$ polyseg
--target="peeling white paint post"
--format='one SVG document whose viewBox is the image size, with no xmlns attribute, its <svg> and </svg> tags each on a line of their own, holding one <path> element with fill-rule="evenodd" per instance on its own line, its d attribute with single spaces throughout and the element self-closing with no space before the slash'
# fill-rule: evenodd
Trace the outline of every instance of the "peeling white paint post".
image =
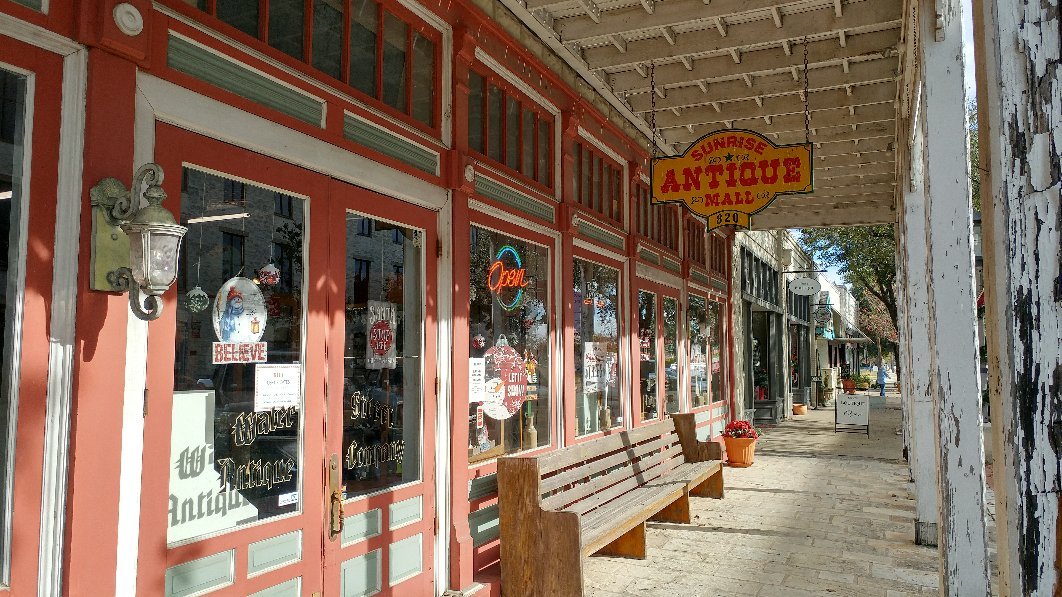
<svg viewBox="0 0 1062 597">
<path fill-rule="evenodd" d="M 942 593 L 957 597 L 990 595 L 985 519 L 985 491 L 974 289 L 969 167 L 966 127 L 962 39 L 962 0 L 922 0 L 921 5 L 920 43 L 923 54 L 922 71 L 925 147 L 924 169 L 927 223 L 929 324 L 931 389 L 938 421 L 940 507 L 939 511 Z"/>
<path fill-rule="evenodd" d="M 1062 85 L 1060 79 L 1060 30 L 1059 1 L 974 0 L 981 149 L 984 240 L 986 315 L 995 457 L 1000 583 L 1001 595 L 1057 595 L 1062 583 L 1059 572 L 1059 452 L 1062 446 L 1062 278 L 1060 273 L 1062 144 Z"/>
<path fill-rule="evenodd" d="M 900 326 L 904 328 L 905 341 L 902 346 L 906 371 L 911 441 L 909 463 L 915 487 L 916 509 L 915 540 L 918 545 L 934 546 L 938 544 L 938 455 L 939 422 L 932 394 L 931 373 L 933 348 L 930 343 L 930 313 L 929 294 L 926 282 L 929 278 L 925 190 L 922 164 L 924 139 L 920 112 L 913 117 L 916 127 L 913 146 L 910 151 L 912 165 L 909 182 L 903 184 L 899 226 L 902 239 L 899 249 L 901 256 L 898 267 L 904 274 L 903 301 L 906 315 Z"/>
</svg>

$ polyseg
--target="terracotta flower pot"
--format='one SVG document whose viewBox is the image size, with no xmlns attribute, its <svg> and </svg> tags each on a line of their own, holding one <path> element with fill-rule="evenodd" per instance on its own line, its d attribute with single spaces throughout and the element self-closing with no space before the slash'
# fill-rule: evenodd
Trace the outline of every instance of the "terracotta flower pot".
<svg viewBox="0 0 1062 597">
<path fill-rule="evenodd" d="M 753 464 L 755 445 L 757 440 L 750 438 L 735 438 L 724 436 L 724 442 L 726 449 L 728 465 L 732 467 L 747 467 Z"/>
<path fill-rule="evenodd" d="M 798 404 L 793 404 L 793 415 L 807 415 L 807 404 L 800 404 L 796 403 Z"/>
</svg>

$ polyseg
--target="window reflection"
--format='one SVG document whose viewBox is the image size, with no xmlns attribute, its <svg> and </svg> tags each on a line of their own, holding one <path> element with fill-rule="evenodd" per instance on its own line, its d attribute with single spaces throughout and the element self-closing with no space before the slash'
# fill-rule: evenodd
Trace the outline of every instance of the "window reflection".
<svg viewBox="0 0 1062 597">
<path fill-rule="evenodd" d="M 639 367 L 640 371 L 641 415 L 643 420 L 655 419 L 658 414 L 658 364 L 656 348 L 657 344 L 656 307 L 656 295 L 646 291 L 640 291 L 638 295 L 639 301 L 638 311 L 639 323 L 639 331 L 638 338 L 640 350 L 640 359 Z"/>
<path fill-rule="evenodd" d="M 577 434 L 584 435 L 624 424 L 624 415 L 619 393 L 620 368 L 619 359 L 619 273 L 616 269 L 575 258 L 574 263 L 574 348 L 575 366 Z"/>
<path fill-rule="evenodd" d="M 549 316 L 549 252 L 547 248 L 499 233 L 476 227 L 471 227 L 469 341 L 469 462 L 479 462 L 502 455 L 549 445 L 551 438 Z"/>
<path fill-rule="evenodd" d="M 690 364 L 690 391 L 693 408 L 706 406 L 710 400 L 709 376 L 708 359 L 708 340 L 710 329 L 708 311 L 708 302 L 705 298 L 690 294 L 688 313 L 688 331 L 690 350 L 689 360 Z"/>
<path fill-rule="evenodd" d="M 191 168 L 183 169 L 180 220 L 190 229 L 182 246 L 177 291 L 173 405 L 171 437 L 168 541 L 176 542 L 299 510 L 301 412 L 303 405 L 302 362 L 303 301 L 302 296 L 305 207 L 304 199 Z"/>
<path fill-rule="evenodd" d="M 664 297 L 662 302 L 663 322 L 663 343 L 665 379 L 664 391 L 665 405 L 665 412 L 671 413 L 680 411 L 678 385 L 678 339 L 677 335 L 678 301 L 672 297 Z"/>
<path fill-rule="evenodd" d="M 362 495 L 420 479 L 422 395 L 422 348 L 424 313 L 422 232 L 352 213 L 347 215 L 346 236 L 345 334 L 344 362 L 343 475 L 347 498 Z"/>
<path fill-rule="evenodd" d="M 14 449 L 14 420 L 10 417 L 17 402 L 17 381 L 19 377 L 19 365 L 16 354 L 16 314 L 19 304 L 19 291 L 22 275 L 19 264 L 19 255 L 24 253 L 22 247 L 25 240 L 20 233 L 22 214 L 25 207 L 22 195 L 22 175 L 26 132 L 24 128 L 26 101 L 26 78 L 0 69 L 0 316 L 3 322 L 3 332 L 0 336 L 0 357 L 2 361 L 0 372 L 0 581 L 7 576 L 4 567 L 10 548 L 10 535 L 2 529 L 7 529 L 12 506 L 7 498 L 13 484 Z"/>
</svg>

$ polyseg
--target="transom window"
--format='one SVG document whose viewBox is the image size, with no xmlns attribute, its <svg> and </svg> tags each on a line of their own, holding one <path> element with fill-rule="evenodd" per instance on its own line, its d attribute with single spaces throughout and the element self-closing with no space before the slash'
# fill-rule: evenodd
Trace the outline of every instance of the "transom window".
<svg viewBox="0 0 1062 597">
<path fill-rule="evenodd" d="M 437 80 L 440 40 L 439 32 L 403 9 L 367 0 L 182 0 L 247 34 L 264 41 L 270 46 L 301 61 L 433 129 L 437 127 Z"/>
<path fill-rule="evenodd" d="M 655 205 L 651 203 L 651 196 L 648 186 L 643 184 L 636 184 L 632 190 L 636 198 L 636 227 L 638 234 L 674 251 L 678 250 L 678 214 L 673 207 L 665 205 Z"/>
<path fill-rule="evenodd" d="M 622 188 L 622 170 L 621 166 L 589 145 L 577 141 L 575 145 L 576 177 L 576 197 L 582 206 L 601 215 L 618 224 L 622 225 L 622 210 L 621 206 Z"/>
<path fill-rule="evenodd" d="M 469 80 L 469 114 L 468 139 L 470 148 L 497 163 L 545 186 L 552 187 L 552 172 L 553 122 L 552 117 L 533 101 L 513 90 L 497 75 L 472 71 Z"/>
</svg>

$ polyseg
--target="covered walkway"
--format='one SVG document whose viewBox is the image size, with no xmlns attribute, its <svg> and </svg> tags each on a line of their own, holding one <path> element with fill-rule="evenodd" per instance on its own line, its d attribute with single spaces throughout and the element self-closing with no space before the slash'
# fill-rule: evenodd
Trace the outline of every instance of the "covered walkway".
<svg viewBox="0 0 1062 597">
<path fill-rule="evenodd" d="M 725 500 L 693 500 L 694 526 L 652 523 L 648 538 L 650 548 L 646 561 L 593 556 L 587 562 L 587 592 L 594 597 L 689 595 L 769 595 L 773 596 L 856 595 L 863 597 L 939 594 L 938 550 L 914 544 L 915 505 L 910 489 L 908 468 L 902 457 L 900 397 L 893 393 L 884 407 L 871 410 L 871 436 L 833 433 L 833 408 L 818 409 L 765 432 L 757 446 L 756 464 L 747 469 L 727 468 Z"/>
</svg>

